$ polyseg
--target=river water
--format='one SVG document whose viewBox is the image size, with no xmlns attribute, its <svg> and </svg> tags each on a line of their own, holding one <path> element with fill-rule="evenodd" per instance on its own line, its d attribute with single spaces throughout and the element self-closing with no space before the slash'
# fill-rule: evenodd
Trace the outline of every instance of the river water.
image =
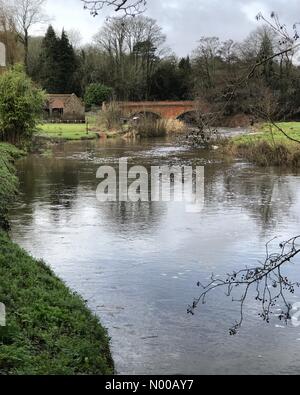
<svg viewBox="0 0 300 395">
<path fill-rule="evenodd" d="M 300 327 L 283 326 L 275 317 L 269 325 L 260 320 L 258 307 L 251 297 L 247 304 L 244 324 L 238 336 L 229 336 L 228 329 L 239 317 L 239 305 L 226 298 L 223 291 L 218 290 L 208 298 L 208 303 L 200 308 L 193 317 L 186 314 L 187 305 L 198 295 L 197 281 L 207 282 L 212 272 L 219 276 L 264 259 L 265 243 L 276 235 L 283 239 L 299 234 L 300 198 L 300 176 L 291 172 L 257 168 L 242 162 L 226 163 L 219 160 L 216 153 L 179 147 L 173 140 L 155 140 L 140 142 L 126 142 L 122 140 L 68 143 L 55 146 L 51 157 L 31 155 L 19 161 L 17 165 L 21 184 L 21 194 L 15 207 L 11 210 L 12 238 L 35 257 L 44 259 L 71 288 L 81 294 L 108 329 L 117 372 L 121 374 L 237 374 L 300 373 Z M 205 166 L 205 207 L 201 213 L 187 213 L 183 204 L 174 202 L 138 203 L 99 203 L 94 195 L 97 187 L 96 170 L 102 164 L 117 166 L 119 157 L 125 157 L 133 164 L 144 165 L 197 164 Z M 300 280 L 299 258 L 287 267 L 285 273 L 296 280 Z M 288 296 L 291 303 L 300 302 L 300 294 L 298 290 L 294 296 Z"/>
</svg>

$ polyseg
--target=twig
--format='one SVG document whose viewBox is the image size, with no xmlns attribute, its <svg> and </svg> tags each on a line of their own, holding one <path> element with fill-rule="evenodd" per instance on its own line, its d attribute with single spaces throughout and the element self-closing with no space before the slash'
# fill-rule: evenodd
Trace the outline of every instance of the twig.
<svg viewBox="0 0 300 395">
<path fill-rule="evenodd" d="M 91 15 L 97 16 L 99 13 L 105 6 L 110 7 L 114 7 L 114 12 L 118 12 L 122 11 L 126 16 L 134 16 L 141 13 L 145 11 L 146 4 L 146 0 L 81 0 L 84 4 L 84 8 L 90 10 Z"/>
<path fill-rule="evenodd" d="M 280 244 L 280 253 L 276 254 L 271 254 L 269 250 L 269 245 L 274 239 L 266 244 L 266 256 L 265 261 L 256 267 L 248 268 L 229 274 L 223 279 L 217 278 L 213 275 L 211 277 L 211 282 L 205 286 L 198 282 L 197 286 L 202 288 L 203 292 L 200 295 L 187 310 L 188 314 L 194 315 L 195 311 L 199 304 L 205 304 L 207 295 L 219 288 L 225 288 L 226 297 L 232 296 L 234 290 L 239 287 L 244 287 L 240 300 L 234 300 L 240 303 L 240 319 L 229 329 L 230 335 L 235 335 L 241 327 L 244 320 L 244 308 L 251 288 L 255 286 L 256 294 L 255 300 L 261 303 L 261 311 L 258 315 L 269 324 L 273 309 L 278 303 L 283 302 L 284 308 L 278 318 L 287 323 L 291 318 L 290 314 L 292 307 L 286 299 L 285 293 L 288 292 L 294 295 L 295 287 L 300 287 L 300 283 L 292 283 L 287 277 L 283 277 L 281 273 L 281 269 L 286 263 L 290 263 L 293 258 L 300 253 L 300 247 L 296 244 L 300 240 L 300 236 L 298 236 Z"/>
</svg>

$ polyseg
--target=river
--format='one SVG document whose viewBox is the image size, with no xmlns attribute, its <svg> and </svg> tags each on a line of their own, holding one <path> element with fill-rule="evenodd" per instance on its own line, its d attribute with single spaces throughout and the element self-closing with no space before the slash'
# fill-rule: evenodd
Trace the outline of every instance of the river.
<svg viewBox="0 0 300 395">
<path fill-rule="evenodd" d="M 225 163 L 219 160 L 216 152 L 207 152 L 180 146 L 173 140 L 164 139 L 139 142 L 128 142 L 117 140 L 66 143 L 54 147 L 52 156 L 30 155 L 17 163 L 21 192 L 19 199 L 11 211 L 12 238 L 35 257 L 44 259 L 68 285 L 82 296 L 108 329 L 117 374 L 261 374 L 288 373 L 295 374 L 300 372 L 300 327 L 284 326 L 275 318 L 267 325 L 258 316 L 258 306 L 251 297 L 247 304 L 244 324 L 238 336 L 229 336 L 228 329 L 239 316 L 239 305 L 227 298 L 220 289 L 210 296 L 206 305 L 200 307 L 195 316 L 186 315 L 187 306 L 198 294 L 197 281 L 207 282 L 212 272 L 222 275 L 263 259 L 266 242 L 276 236 L 284 239 L 299 233 L 300 200 L 300 176 L 292 172 L 258 168 L 243 162 Z M 96 170 L 102 164 L 111 164 L 116 167 L 119 157 L 127 157 L 130 163 L 148 166 L 160 164 L 197 164 L 205 166 L 205 207 L 200 213 L 187 213 L 184 205 L 176 202 L 136 203 L 99 203 L 94 195 L 97 187 Z M 292 278 L 300 280 L 299 258 L 284 271 Z M 295 295 L 288 296 L 291 303 L 300 302 L 300 293 L 298 289 Z"/>
</svg>

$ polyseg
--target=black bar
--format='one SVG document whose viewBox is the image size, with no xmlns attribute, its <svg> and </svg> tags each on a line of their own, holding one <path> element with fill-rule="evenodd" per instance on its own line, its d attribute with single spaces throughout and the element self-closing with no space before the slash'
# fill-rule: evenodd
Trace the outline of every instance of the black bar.
<svg viewBox="0 0 300 395">
<path fill-rule="evenodd" d="M 43 389 L 58 391 L 56 389 L 68 388 L 68 394 L 70 390 L 85 389 L 82 394 L 87 395 L 86 389 L 91 385 L 95 390 L 95 394 L 104 392 L 111 393 L 125 392 L 129 393 L 158 392 L 164 391 L 171 392 L 178 392 L 191 393 L 196 390 L 203 390 L 203 380 L 198 376 L 0 376 L 0 385 L 10 389 L 10 393 L 14 387 L 29 388 L 39 391 Z"/>
</svg>

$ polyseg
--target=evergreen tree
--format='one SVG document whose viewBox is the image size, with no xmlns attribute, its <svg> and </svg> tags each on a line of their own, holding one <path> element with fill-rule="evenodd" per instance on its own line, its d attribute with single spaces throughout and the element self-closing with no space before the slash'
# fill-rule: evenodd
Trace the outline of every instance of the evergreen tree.
<svg viewBox="0 0 300 395">
<path fill-rule="evenodd" d="M 52 26 L 50 25 L 43 40 L 42 45 L 40 59 L 40 73 L 39 80 L 43 88 L 49 93 L 57 93 L 57 90 L 59 90 L 59 82 L 57 78 L 57 74 L 59 53 L 59 47 L 58 49 L 59 40 Z"/>
<path fill-rule="evenodd" d="M 151 98 L 158 100 L 177 100 L 181 99 L 180 95 L 181 91 L 181 82 L 179 78 L 178 67 L 176 59 L 167 59 L 161 63 L 154 74 L 152 78 L 151 94 Z"/>
<path fill-rule="evenodd" d="M 111 99 L 113 94 L 113 92 L 112 88 L 106 86 L 100 83 L 92 83 L 87 87 L 84 98 L 85 103 L 87 107 L 91 107 L 95 105 L 99 107 L 103 104 L 102 103 Z"/>
<path fill-rule="evenodd" d="M 61 37 L 58 43 L 58 54 L 59 52 L 58 61 L 58 75 L 57 75 L 59 83 L 60 93 L 72 93 L 76 90 L 74 84 L 75 80 L 74 78 L 74 74 L 77 68 L 77 58 L 74 50 L 69 40 L 67 35 L 63 29 Z"/>
<path fill-rule="evenodd" d="M 52 26 L 49 27 L 43 40 L 40 59 L 40 76 L 39 80 L 43 88 L 49 93 L 72 93 L 76 90 L 74 77 L 77 67 L 77 60 L 75 52 L 65 32 L 62 32 L 61 38 L 58 38 Z"/>
<path fill-rule="evenodd" d="M 179 69 L 185 72 L 186 73 L 191 73 L 192 68 L 191 66 L 190 57 L 188 56 L 185 58 L 181 58 L 178 65 Z"/>
<path fill-rule="evenodd" d="M 155 66 L 158 60 L 156 53 L 157 49 L 149 39 L 145 41 L 141 41 L 137 42 L 133 48 L 133 55 L 135 59 L 135 68 L 140 71 L 140 79 L 139 84 L 142 89 L 142 95 L 145 99 L 149 98 L 151 83 L 151 78 L 154 72 Z"/>
<path fill-rule="evenodd" d="M 258 56 L 258 62 L 261 62 L 266 60 L 270 58 L 274 55 L 273 45 L 271 40 L 267 32 L 265 32 L 262 38 L 260 49 Z M 272 59 L 268 61 L 263 64 L 261 73 L 264 78 L 267 85 L 272 86 L 274 74 L 274 63 L 273 59 Z"/>
<path fill-rule="evenodd" d="M 184 99 L 183 100 L 192 98 L 191 97 L 191 88 L 192 68 L 189 56 L 185 57 L 187 58 L 183 58 L 179 61 L 178 65 L 179 73 L 178 77 L 180 82 L 180 94 L 179 92 L 180 99 Z"/>
</svg>

